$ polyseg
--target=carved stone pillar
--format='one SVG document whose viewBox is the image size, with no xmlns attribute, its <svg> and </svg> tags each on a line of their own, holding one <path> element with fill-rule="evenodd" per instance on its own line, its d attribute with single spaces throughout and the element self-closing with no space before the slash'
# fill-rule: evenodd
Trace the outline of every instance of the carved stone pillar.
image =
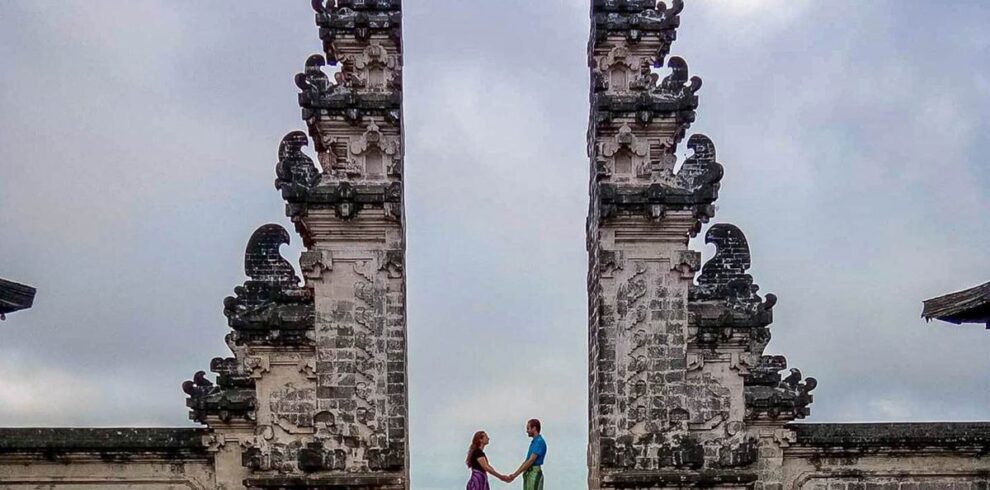
<svg viewBox="0 0 990 490">
<path fill-rule="evenodd" d="M 279 246 L 290 241 L 288 233 L 278 225 L 265 225 L 254 234 L 246 252 L 246 272 L 250 278 L 224 306 L 234 332 L 227 338 L 234 358 L 213 360 L 212 370 L 218 374 L 216 385 L 201 372 L 185 384 L 193 418 L 210 426 L 219 488 L 408 490 L 408 467 L 404 234 L 402 190 L 403 146 L 401 106 L 401 5 L 399 0 L 313 1 L 325 53 L 311 56 L 295 79 L 307 132 L 293 131 L 284 137 L 279 148 L 275 185 L 286 201 L 286 209 L 306 247 L 300 260 L 304 285 L 279 252 Z M 320 166 L 303 150 L 312 141 Z"/>
<path fill-rule="evenodd" d="M 692 486 L 725 487 L 749 486 L 774 469 L 758 463 L 762 442 L 789 420 L 806 415 L 814 380 L 802 381 L 798 372 L 783 382 L 778 372 L 786 366 L 782 357 L 763 357 L 775 297 L 762 301 L 749 274 L 749 250 L 741 231 L 731 225 L 713 225 L 706 238 L 719 249 L 715 257 L 706 264 L 695 285 L 695 274 L 700 268 L 700 253 L 688 249 L 688 241 L 714 215 L 723 168 L 716 160 L 715 146 L 708 137 L 696 134 L 687 139 L 687 148 L 693 152 L 678 168 L 675 154 L 695 116 L 701 79 L 689 76 L 685 60 L 668 56 L 684 3 L 677 0 L 670 6 L 650 0 L 593 0 L 589 58 L 592 86 L 588 152 L 591 161 L 590 204 L 588 223 L 589 277 L 589 487 L 647 489 Z M 665 66 L 667 74 L 654 73 Z"/>
</svg>

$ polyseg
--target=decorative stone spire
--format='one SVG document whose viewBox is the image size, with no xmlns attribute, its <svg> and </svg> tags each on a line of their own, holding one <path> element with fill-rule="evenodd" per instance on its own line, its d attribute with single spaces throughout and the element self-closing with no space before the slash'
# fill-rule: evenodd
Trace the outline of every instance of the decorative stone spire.
<svg viewBox="0 0 990 490">
<path fill-rule="evenodd" d="M 816 382 L 794 370 L 782 380 L 787 361 L 778 356 L 764 356 L 776 296 L 760 297 L 749 271 L 751 259 L 746 238 L 736 226 L 718 223 L 710 228 L 705 239 L 717 247 L 716 255 L 702 269 L 696 285 L 693 280 L 700 267 L 700 253 L 688 249 L 688 241 L 714 216 L 723 170 L 710 137 L 696 134 L 687 139 L 686 147 L 693 152 L 678 168 L 675 154 L 696 114 L 701 78 L 690 76 L 685 59 L 668 55 L 684 5 L 640 0 L 593 0 L 589 58 L 592 91 L 588 150 L 591 162 L 590 205 L 588 221 L 589 278 L 590 400 L 589 487 L 650 489 L 692 486 L 746 485 L 760 478 L 758 461 L 765 437 L 788 421 L 806 416 Z"/>
<path fill-rule="evenodd" d="M 402 214 L 401 5 L 398 0 L 313 1 L 325 53 L 310 56 L 294 81 L 300 90 L 298 101 L 309 132 L 293 131 L 284 136 L 278 148 L 275 186 L 286 202 L 286 211 L 307 247 L 300 259 L 304 285 L 278 249 L 291 240 L 281 225 L 264 225 L 251 237 L 244 260 L 248 280 L 223 302 L 232 332 L 226 339 L 235 357 L 214 359 L 210 369 L 218 375 L 214 383 L 201 371 L 183 385 L 193 419 L 209 425 L 218 473 L 224 481 L 241 481 L 247 489 L 322 489 L 408 490 L 408 475 L 404 239 Z M 317 159 L 306 154 L 311 138 Z"/>
</svg>

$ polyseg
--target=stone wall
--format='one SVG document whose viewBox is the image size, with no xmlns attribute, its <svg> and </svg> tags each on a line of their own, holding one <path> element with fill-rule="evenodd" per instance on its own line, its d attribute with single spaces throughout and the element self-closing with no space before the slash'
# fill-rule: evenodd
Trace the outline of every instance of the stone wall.
<svg viewBox="0 0 990 490">
<path fill-rule="evenodd" d="M 789 427 L 795 434 L 795 439 L 783 446 L 782 488 L 818 490 L 915 490 L 937 489 L 960 490 L 984 490 L 990 487 L 990 423 L 898 423 L 894 424 L 795 424 Z"/>
<path fill-rule="evenodd" d="M 57 488 L 61 490 L 90 490 L 98 488 L 132 488 L 144 490 L 162 490 L 185 489 L 206 490 L 216 488 L 213 461 L 202 442 L 205 431 L 194 429 L 123 429 L 0 429 L 0 488 L 18 490 Z"/>
</svg>

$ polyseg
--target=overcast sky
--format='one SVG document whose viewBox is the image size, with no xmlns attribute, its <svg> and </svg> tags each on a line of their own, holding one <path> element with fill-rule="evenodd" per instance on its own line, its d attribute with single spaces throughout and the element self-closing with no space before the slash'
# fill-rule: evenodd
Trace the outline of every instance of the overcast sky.
<svg viewBox="0 0 990 490">
<path fill-rule="evenodd" d="M 39 288 L 34 309 L 12 315 L 0 327 L 0 425 L 188 426 L 180 383 L 226 351 L 222 299 L 243 281 L 243 248 L 254 229 L 268 221 L 290 226 L 273 183 L 277 144 L 284 133 L 302 128 L 292 77 L 321 46 L 308 1 L 74 1 L 4 0 L 0 4 L 0 276 Z M 740 225 L 752 247 L 755 282 L 779 296 L 770 350 L 819 380 L 811 421 L 990 420 L 990 331 L 920 320 L 921 300 L 990 280 L 989 223 L 990 83 L 990 4 L 984 1 L 689 0 L 672 54 L 683 56 L 704 82 L 695 130 L 712 136 L 726 170 L 716 221 Z M 587 403 L 584 219 L 587 207 L 587 0 L 408 0 L 405 6 L 405 93 L 411 424 L 414 489 L 454 489 L 467 480 L 462 460 L 472 432 L 484 428 L 492 435 L 491 458 L 497 470 L 512 471 L 525 453 L 524 419 L 541 416 L 551 450 L 546 469 L 553 488 L 584 487 Z M 296 262 L 299 239 L 285 253 Z"/>
</svg>

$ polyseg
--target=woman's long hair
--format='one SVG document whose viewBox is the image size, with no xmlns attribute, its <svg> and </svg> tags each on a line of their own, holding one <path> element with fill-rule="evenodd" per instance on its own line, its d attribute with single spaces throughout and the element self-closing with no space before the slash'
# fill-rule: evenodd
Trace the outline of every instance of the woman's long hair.
<svg viewBox="0 0 990 490">
<path fill-rule="evenodd" d="M 487 434 L 483 431 L 477 431 L 474 435 L 470 446 L 468 450 L 466 459 L 466 463 L 468 467 L 473 467 L 472 462 L 472 456 L 476 449 L 481 449 L 481 439 Z"/>
</svg>

